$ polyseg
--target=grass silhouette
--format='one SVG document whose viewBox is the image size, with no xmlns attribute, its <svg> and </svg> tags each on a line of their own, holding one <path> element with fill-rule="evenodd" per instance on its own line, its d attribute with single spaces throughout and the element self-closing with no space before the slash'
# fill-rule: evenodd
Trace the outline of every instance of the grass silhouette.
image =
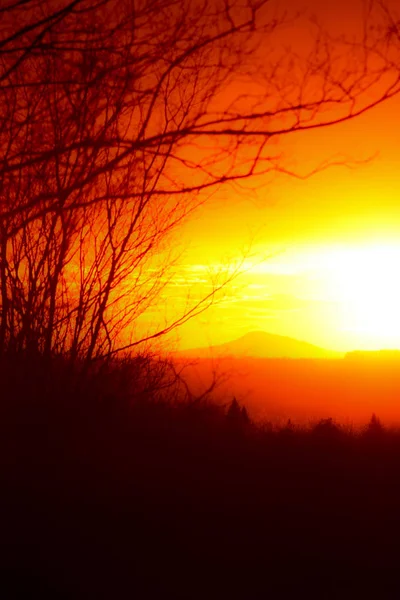
<svg viewBox="0 0 400 600">
<path fill-rule="evenodd" d="M 396 597 L 398 560 L 400 488 L 400 432 L 384 428 L 375 414 L 363 430 L 350 430 L 326 418 L 305 429 L 289 423 L 282 428 L 253 423 L 236 400 L 224 408 L 209 401 L 187 401 L 176 382 L 161 386 L 160 364 L 144 357 L 112 363 L 111 367 L 94 370 L 83 380 L 60 359 L 49 363 L 21 356 L 1 361 L 0 443 L 1 511 L 1 597 L 102 598 L 165 598 L 298 597 L 335 598 Z"/>
</svg>

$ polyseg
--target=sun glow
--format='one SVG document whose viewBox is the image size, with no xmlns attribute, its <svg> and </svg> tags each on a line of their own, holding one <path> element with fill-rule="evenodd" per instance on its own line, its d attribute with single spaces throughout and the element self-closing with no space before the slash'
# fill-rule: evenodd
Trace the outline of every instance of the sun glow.
<svg viewBox="0 0 400 600">
<path fill-rule="evenodd" d="M 361 350 L 400 349 L 400 244 L 393 239 L 389 242 L 373 243 L 367 241 L 350 244 L 295 244 L 285 249 L 271 250 L 263 260 L 245 261 L 242 275 L 229 284 L 222 301 L 218 302 L 185 331 L 187 347 L 222 343 L 237 338 L 248 332 L 262 330 L 270 333 L 297 338 L 325 348 L 342 352 Z M 195 277 L 186 282 L 191 287 L 200 286 L 199 294 L 204 293 L 206 280 L 201 265 L 196 265 Z M 185 294 L 185 279 L 179 288 Z M 180 300 L 176 297 L 177 306 Z"/>
<path fill-rule="evenodd" d="M 365 339 L 369 338 L 374 346 L 397 347 L 400 341 L 400 246 L 386 244 L 352 248 L 335 249 L 321 255 L 319 262 L 327 293 L 331 299 L 338 303 L 340 314 L 340 320 L 343 330 L 358 334 Z"/>
</svg>

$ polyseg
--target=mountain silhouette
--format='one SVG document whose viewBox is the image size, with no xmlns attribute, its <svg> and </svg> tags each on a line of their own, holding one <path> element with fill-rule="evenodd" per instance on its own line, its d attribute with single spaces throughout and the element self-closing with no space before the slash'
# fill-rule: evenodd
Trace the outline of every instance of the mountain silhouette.
<svg viewBox="0 0 400 600">
<path fill-rule="evenodd" d="M 342 353 L 322 348 L 309 343 L 285 336 L 277 335 L 261 331 L 257 331 L 248 333 L 237 339 L 220 345 L 216 345 L 209 348 L 201 347 L 180 352 L 180 354 L 185 356 L 202 358 L 209 357 L 245 357 L 268 358 L 343 358 Z"/>
</svg>

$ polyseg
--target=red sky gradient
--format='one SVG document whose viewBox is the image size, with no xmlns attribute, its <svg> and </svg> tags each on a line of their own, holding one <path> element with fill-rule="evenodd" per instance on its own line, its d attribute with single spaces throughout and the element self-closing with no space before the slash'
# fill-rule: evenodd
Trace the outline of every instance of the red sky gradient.
<svg viewBox="0 0 400 600">
<path fill-rule="evenodd" d="M 182 348 L 201 346 L 228 341 L 255 329 L 294 337 L 336 350 L 400 348 L 400 285 L 399 281 L 400 249 L 400 190 L 398 141 L 400 98 L 394 98 L 352 121 L 336 126 L 287 136 L 277 144 L 284 166 L 303 175 L 327 159 L 341 163 L 304 180 L 277 174 L 247 182 L 241 190 L 227 187 L 218 191 L 187 224 L 179 241 L 183 254 L 168 291 L 168 314 L 183 306 L 189 293 L 191 298 L 201 297 L 209 288 L 208 271 L 217 272 L 238 263 L 246 250 L 252 248 L 244 263 L 244 273 L 226 287 L 224 297 L 210 309 L 181 328 L 175 341 Z M 355 34 L 361 30 L 363 3 L 341 1 L 333 3 L 294 0 L 289 4 L 293 11 L 304 8 L 333 33 Z M 286 30 L 294 47 L 301 52 L 310 27 L 304 19 Z"/>
</svg>

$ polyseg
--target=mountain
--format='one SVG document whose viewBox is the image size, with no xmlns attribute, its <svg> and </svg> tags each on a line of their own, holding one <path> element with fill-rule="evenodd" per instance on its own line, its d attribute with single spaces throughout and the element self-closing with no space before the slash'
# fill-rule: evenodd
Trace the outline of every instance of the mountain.
<svg viewBox="0 0 400 600">
<path fill-rule="evenodd" d="M 179 354 L 188 357 L 206 358 L 211 357 L 246 357 L 269 358 L 289 358 L 293 359 L 302 358 L 343 358 L 342 353 L 329 350 L 292 338 L 268 333 L 261 331 L 257 331 L 249 333 L 235 340 L 208 348 L 200 348 L 192 349 L 180 352 Z"/>
</svg>

